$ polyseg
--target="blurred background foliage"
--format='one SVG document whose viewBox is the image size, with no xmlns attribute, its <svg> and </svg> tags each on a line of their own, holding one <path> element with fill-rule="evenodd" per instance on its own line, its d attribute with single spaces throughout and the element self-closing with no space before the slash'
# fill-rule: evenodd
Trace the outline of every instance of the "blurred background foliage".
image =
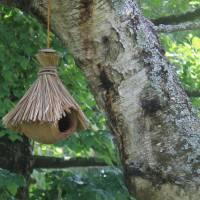
<svg viewBox="0 0 200 200">
<path fill-rule="evenodd" d="M 200 6 L 200 1 L 198 0 L 137 0 L 139 6 L 143 12 L 145 16 L 151 19 L 156 19 L 160 17 L 173 15 L 177 15 L 190 11 L 192 11 Z"/>
<path fill-rule="evenodd" d="M 29 190 L 31 200 L 53 199 L 74 200 L 79 199 L 84 200 L 125 200 L 131 199 L 125 186 L 122 174 L 122 170 L 113 166 L 113 163 L 120 165 L 119 156 L 114 139 L 106 127 L 106 121 L 103 114 L 98 108 L 85 79 L 81 72 L 76 66 L 72 56 L 57 38 L 53 35 L 53 48 L 60 52 L 61 58 L 59 69 L 59 73 L 60 77 L 73 96 L 78 102 L 91 123 L 90 130 L 80 133 L 73 134 L 69 139 L 54 145 L 45 145 L 34 143 L 34 155 L 40 155 L 62 157 L 95 157 L 106 162 L 111 167 L 87 168 L 71 168 L 64 170 L 34 170 L 32 177 L 32 181 Z M 34 18 L 15 8 L 10 8 L 0 5 L 0 108 L 0 120 L 10 110 L 23 95 L 37 77 L 38 64 L 34 56 L 40 49 L 46 47 L 46 33 L 45 28 Z M 200 90 L 200 33 L 197 31 L 186 31 L 167 34 L 159 34 L 161 44 L 166 51 L 166 55 L 175 66 L 180 79 L 184 87 L 191 90 Z M 200 7 L 200 0 L 138 0 L 138 4 L 146 17 L 153 19 L 174 14 L 177 15 L 194 9 Z M 13 199 L 18 187 L 24 184 L 23 178 L 6 170 L 0 169 L 0 199 Z M 7 136 L 13 141 L 22 139 L 19 134 L 11 132 L 3 127 L 2 122 L 0 124 L 0 137 Z M 197 110 L 200 110 L 200 97 L 190 98 Z"/>
</svg>

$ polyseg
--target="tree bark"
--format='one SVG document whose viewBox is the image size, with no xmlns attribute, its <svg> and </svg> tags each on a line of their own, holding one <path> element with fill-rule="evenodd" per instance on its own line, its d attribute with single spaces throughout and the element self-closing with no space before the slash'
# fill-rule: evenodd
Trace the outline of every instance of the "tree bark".
<svg viewBox="0 0 200 200">
<path fill-rule="evenodd" d="M 156 25 L 165 24 L 165 25 L 176 24 L 182 23 L 195 20 L 198 19 L 199 19 L 200 15 L 200 8 L 198 8 L 192 11 L 189 11 L 185 13 L 177 15 L 165 16 L 155 19 L 150 20 Z"/>
<path fill-rule="evenodd" d="M 105 163 L 105 162 L 94 157 L 88 158 L 81 157 L 75 158 L 66 159 L 57 157 L 39 156 L 34 156 L 33 167 L 35 169 L 41 168 L 52 169 L 54 168 L 59 169 L 63 168 L 82 167 L 104 167 L 109 166 L 109 165 Z"/>
<path fill-rule="evenodd" d="M 32 174 L 32 167 L 33 163 L 32 150 L 28 140 L 25 136 L 22 141 L 17 141 L 13 142 L 9 139 L 6 137 L 0 139 L 0 167 L 16 173 L 21 175 L 25 178 L 26 182 L 24 186 L 19 188 L 16 197 L 16 199 L 23 200 L 27 200 L 28 198 L 28 188 L 31 172 Z"/>
<path fill-rule="evenodd" d="M 125 176 L 129 190 L 138 200 L 198 200 L 200 195 L 200 170 L 200 125 L 199 120 L 193 110 L 186 94 L 176 76 L 174 67 L 167 61 L 161 48 L 157 37 L 154 31 L 153 24 L 144 18 L 133 1 L 129 0 L 121 0 L 117 1 L 105 0 L 75 0 L 71 1 L 67 0 L 52 0 L 52 29 L 65 43 L 68 48 L 74 56 L 78 65 L 83 71 L 95 96 L 97 103 L 105 113 L 108 119 L 108 123 L 110 128 L 117 139 L 124 169 Z M 47 0 L 34 0 L 31 4 L 31 11 L 44 20 L 46 20 Z"/>
<path fill-rule="evenodd" d="M 154 29 L 155 29 L 157 33 L 167 33 L 178 32 L 192 30 L 199 30 L 200 28 L 200 23 L 198 22 L 185 22 L 187 23 L 182 23 L 174 25 L 162 25 L 162 24 L 158 26 L 155 26 Z"/>
</svg>

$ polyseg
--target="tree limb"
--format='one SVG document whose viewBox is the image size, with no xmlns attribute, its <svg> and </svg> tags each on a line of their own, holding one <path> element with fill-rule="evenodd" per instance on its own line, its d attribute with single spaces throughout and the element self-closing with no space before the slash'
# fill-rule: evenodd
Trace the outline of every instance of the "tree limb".
<svg viewBox="0 0 200 200">
<path fill-rule="evenodd" d="M 200 17 L 200 8 L 195 9 L 197 10 L 187 12 L 179 15 L 174 15 L 161 17 L 156 19 L 152 19 L 151 21 L 156 25 L 165 24 L 176 24 L 185 22 L 190 21 L 192 21 Z"/>
<path fill-rule="evenodd" d="M 183 23 L 175 25 L 164 25 L 162 24 L 158 26 L 155 26 L 155 28 L 156 32 L 161 33 L 168 33 L 177 32 L 191 30 L 196 30 L 200 29 L 200 22 L 186 22 L 188 23 Z"/>
<path fill-rule="evenodd" d="M 32 0 L 0 0 L 0 3 L 8 6 L 12 6 L 20 8 L 23 8 L 23 10 L 28 10 L 29 7 L 30 9 L 31 1 Z"/>
<path fill-rule="evenodd" d="M 200 97 L 200 90 L 191 90 L 187 89 L 185 90 L 186 92 L 189 97 Z"/>
<path fill-rule="evenodd" d="M 49 169 L 56 168 L 61 168 L 78 167 L 99 167 L 108 166 L 108 164 L 103 161 L 100 160 L 96 158 L 73 158 L 67 159 L 55 157 L 39 156 L 34 156 L 33 167 L 34 169 L 43 168 Z"/>
</svg>

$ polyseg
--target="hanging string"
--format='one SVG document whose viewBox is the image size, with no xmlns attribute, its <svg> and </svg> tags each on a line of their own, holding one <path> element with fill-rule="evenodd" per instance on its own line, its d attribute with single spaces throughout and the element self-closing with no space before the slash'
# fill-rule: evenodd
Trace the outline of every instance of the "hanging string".
<svg viewBox="0 0 200 200">
<path fill-rule="evenodd" d="M 47 24 L 47 48 L 50 48 L 51 44 L 51 35 L 50 31 L 51 27 L 51 0 L 48 0 L 48 9 Z"/>
</svg>

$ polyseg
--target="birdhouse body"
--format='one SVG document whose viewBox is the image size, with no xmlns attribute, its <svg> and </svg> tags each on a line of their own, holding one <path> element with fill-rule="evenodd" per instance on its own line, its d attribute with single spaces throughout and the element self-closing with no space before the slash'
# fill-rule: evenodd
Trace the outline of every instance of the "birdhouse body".
<svg viewBox="0 0 200 200">
<path fill-rule="evenodd" d="M 78 105 L 69 93 L 64 86 L 58 76 L 56 67 L 58 63 L 59 58 L 55 51 L 51 49 L 46 49 L 39 52 L 36 56 L 42 67 L 38 74 L 38 78 L 33 84 L 16 106 L 16 107 L 4 117 L 3 122 L 7 127 L 13 130 L 24 134 L 28 137 L 36 141 L 41 143 L 48 144 L 54 143 L 66 138 L 73 132 L 87 128 L 87 121 L 84 115 L 80 109 Z"/>
<path fill-rule="evenodd" d="M 60 134 L 58 127 L 57 128 L 56 124 L 45 122 L 44 123 L 37 121 L 38 122 L 26 123 L 22 123 L 21 125 L 20 132 L 26 135 L 27 137 L 32 139 L 40 143 L 47 144 L 51 144 L 56 142 L 62 139 L 65 139 L 65 134 Z"/>
<path fill-rule="evenodd" d="M 21 132 L 27 136 L 27 137 L 32 139 L 40 143 L 46 144 L 50 144 L 55 143 L 61 140 L 66 138 L 68 135 L 68 134 L 64 132 L 60 132 L 59 128 L 57 125 L 57 123 L 51 123 L 45 122 L 43 123 L 38 121 L 38 122 L 29 123 L 25 123 L 21 124 L 21 127 L 20 132 Z M 75 130 L 76 129 L 72 130 L 75 131 Z"/>
</svg>

